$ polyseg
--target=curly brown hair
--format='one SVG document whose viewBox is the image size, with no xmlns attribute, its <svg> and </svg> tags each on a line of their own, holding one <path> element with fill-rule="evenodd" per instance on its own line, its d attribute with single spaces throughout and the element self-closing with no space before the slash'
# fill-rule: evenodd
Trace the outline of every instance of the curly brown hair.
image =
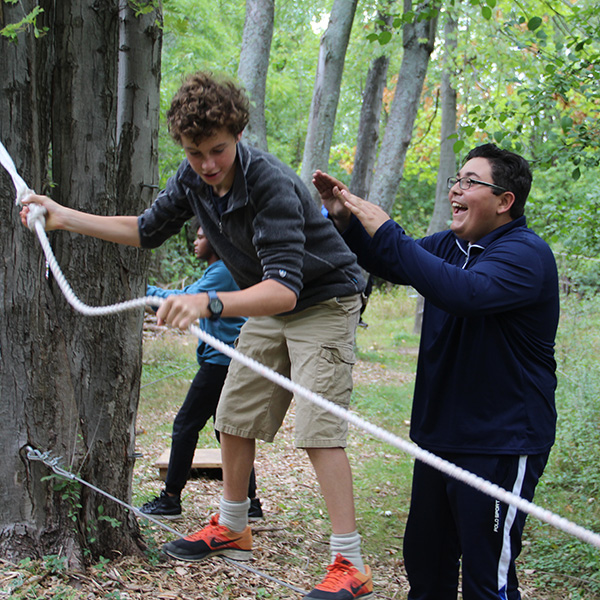
<svg viewBox="0 0 600 600">
<path fill-rule="evenodd" d="M 236 136 L 242 132 L 248 123 L 249 117 L 249 101 L 243 89 L 239 87 L 232 81 L 224 78 L 218 79 L 212 74 L 208 72 L 198 72 L 187 77 L 173 99 L 167 114 L 168 129 L 171 135 L 176 142 L 181 144 L 181 137 L 186 136 L 193 140 L 196 144 L 214 134 L 216 130 L 226 127 L 232 135 Z"/>
</svg>

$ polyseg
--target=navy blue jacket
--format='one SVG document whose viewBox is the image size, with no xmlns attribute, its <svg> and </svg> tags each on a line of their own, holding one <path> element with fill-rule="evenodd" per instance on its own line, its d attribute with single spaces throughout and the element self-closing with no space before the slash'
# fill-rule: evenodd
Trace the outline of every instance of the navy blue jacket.
<svg viewBox="0 0 600 600">
<path fill-rule="evenodd" d="M 558 276 L 555 261 L 549 246 L 527 227 L 525 217 L 520 217 L 490 233 L 472 246 L 458 239 L 452 231 L 446 231 L 414 241 L 392 219 L 382 225 L 372 239 L 355 218 L 344 236 L 351 249 L 357 253 L 361 266 L 376 275 L 395 283 L 412 285 L 425 299 L 424 311 L 411 422 L 411 439 L 422 447 L 435 452 L 498 454 L 536 454 L 549 450 L 554 440 L 556 417 L 554 394 L 556 386 L 554 344 L 559 314 Z"/>
<path fill-rule="evenodd" d="M 295 172 L 270 154 L 239 142 L 237 146 L 237 161 L 234 181 L 226 210 L 220 215 L 214 204 L 210 187 L 193 171 L 186 158 L 151 206 L 137 219 L 142 247 L 156 247 L 180 230 L 185 221 L 194 215 L 198 217 L 206 237 L 242 290 L 266 279 L 274 279 L 292 289 L 298 298 L 294 313 L 330 298 L 352 295 L 363 291 L 365 283 L 355 257 L 349 250 L 329 219 L 324 218 L 309 192 Z"/>
</svg>

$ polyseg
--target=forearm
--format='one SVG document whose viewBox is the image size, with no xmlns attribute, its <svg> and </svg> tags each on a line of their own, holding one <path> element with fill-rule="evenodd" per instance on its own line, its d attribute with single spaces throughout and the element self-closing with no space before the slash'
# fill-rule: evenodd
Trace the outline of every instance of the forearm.
<svg viewBox="0 0 600 600">
<path fill-rule="evenodd" d="M 222 317 L 257 316 L 274 315 L 290 311 L 295 307 L 297 299 L 295 292 L 275 280 L 266 280 L 243 290 L 228 292 L 218 292 L 218 296 L 223 304 Z M 192 295 L 170 295 L 159 309 L 157 313 L 159 324 L 166 323 L 178 328 L 185 329 L 199 318 L 208 318 L 212 315 L 208 307 L 208 295 L 203 293 Z"/>
<path fill-rule="evenodd" d="M 295 307 L 297 299 L 296 294 L 288 287 L 277 281 L 268 279 L 244 290 L 228 292 L 219 292 L 218 295 L 224 305 L 223 316 L 262 316 L 273 315 L 290 311 Z"/>
<path fill-rule="evenodd" d="M 140 247 L 140 239 L 138 227 L 138 220 L 136 216 L 102 216 L 90 214 L 70 209 L 65 214 L 61 229 L 72 232 L 93 237 L 112 242 L 131 246 Z"/>
<path fill-rule="evenodd" d="M 45 208 L 45 231 L 62 230 L 82 234 L 117 243 L 133 246 L 140 247 L 141 243 L 138 226 L 138 218 L 134 216 L 102 216 L 90 214 L 60 205 L 48 197 L 33 194 L 23 200 L 23 208 L 20 213 L 22 224 L 26 227 L 30 204 L 36 204 Z"/>
</svg>

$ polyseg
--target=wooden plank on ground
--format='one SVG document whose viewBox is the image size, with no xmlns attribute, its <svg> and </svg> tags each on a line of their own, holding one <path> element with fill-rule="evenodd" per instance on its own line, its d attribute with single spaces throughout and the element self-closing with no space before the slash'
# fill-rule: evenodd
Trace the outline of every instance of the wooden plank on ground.
<svg viewBox="0 0 600 600">
<path fill-rule="evenodd" d="M 222 469 L 222 465 L 221 452 L 219 448 L 198 448 L 195 452 L 191 469 L 205 470 L 214 469 Z M 159 476 L 163 481 L 166 477 L 170 455 L 170 448 L 163 452 L 159 458 L 155 463 L 155 465 L 159 470 Z"/>
</svg>

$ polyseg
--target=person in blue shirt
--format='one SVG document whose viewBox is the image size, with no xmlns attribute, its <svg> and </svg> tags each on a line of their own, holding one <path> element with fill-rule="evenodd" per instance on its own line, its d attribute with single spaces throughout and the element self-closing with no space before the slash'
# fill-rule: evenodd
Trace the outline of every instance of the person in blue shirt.
<svg viewBox="0 0 600 600">
<path fill-rule="evenodd" d="M 158 496 L 139 508 L 142 513 L 169 519 L 175 519 L 181 516 L 181 493 L 187 481 L 192 464 L 199 433 L 210 418 L 214 419 L 219 399 L 231 358 L 200 339 L 197 348 L 197 358 L 200 368 L 194 378 L 184 402 L 174 419 L 170 457 L 164 488 Z M 195 257 L 209 264 L 200 279 L 180 290 L 168 290 L 152 285 L 148 285 L 146 295 L 164 298 L 176 294 L 196 294 L 211 291 L 234 291 L 239 289 L 225 265 L 219 258 L 205 236 L 202 227 L 198 227 L 194 245 Z M 246 318 L 230 317 L 214 320 L 205 317 L 199 320 L 200 329 L 232 347 Z M 256 484 L 254 469 L 251 474 L 248 493 L 250 500 L 248 515 L 250 522 L 263 517 L 260 499 L 256 497 Z"/>
<path fill-rule="evenodd" d="M 423 448 L 530 501 L 554 441 L 556 422 L 554 345 L 559 315 L 558 276 L 551 248 L 527 227 L 524 209 L 533 178 L 525 158 L 487 143 L 471 150 L 457 176 L 447 179 L 452 216 L 450 229 L 415 241 L 378 206 L 352 195 L 341 182 L 317 170 L 313 180 L 331 219 L 367 271 L 395 283 L 413 286 L 425 299 L 419 354 L 411 420 L 411 439 Z M 457 600 L 459 573 L 462 567 L 462 597 L 466 600 L 520 600 L 514 562 L 520 551 L 525 514 L 416 460 L 414 470 L 411 503 L 404 539 L 404 559 L 410 585 L 409 600 Z"/>
</svg>

